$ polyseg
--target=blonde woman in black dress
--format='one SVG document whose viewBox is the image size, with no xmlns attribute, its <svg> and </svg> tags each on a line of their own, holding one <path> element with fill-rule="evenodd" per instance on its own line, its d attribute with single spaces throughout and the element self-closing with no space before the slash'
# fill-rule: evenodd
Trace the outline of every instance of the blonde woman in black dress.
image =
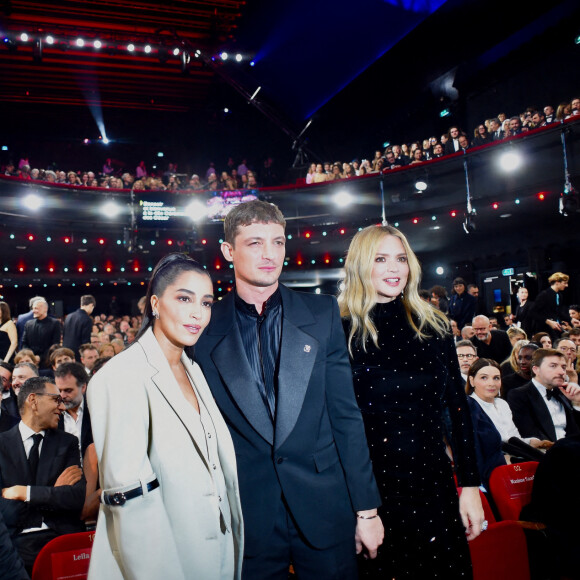
<svg viewBox="0 0 580 580">
<path fill-rule="evenodd" d="M 463 387 L 456 354 L 447 319 L 441 313 L 419 298 L 420 266 L 404 235 L 395 228 L 371 226 L 359 232 L 352 241 L 345 264 L 345 281 L 339 300 L 353 368 L 355 391 L 363 417 L 375 474 L 384 505 L 378 509 L 385 526 L 385 538 L 376 560 L 361 563 L 361 576 L 380 578 L 441 578 L 446 580 L 472 577 L 468 541 L 478 536 L 485 524 L 478 488 L 480 481 L 475 456 L 473 431 L 467 399 Z M 457 479 L 464 492 L 458 500 L 451 464 L 445 452 L 442 415 L 445 408 L 449 409 L 452 424 L 454 457 Z"/>
</svg>

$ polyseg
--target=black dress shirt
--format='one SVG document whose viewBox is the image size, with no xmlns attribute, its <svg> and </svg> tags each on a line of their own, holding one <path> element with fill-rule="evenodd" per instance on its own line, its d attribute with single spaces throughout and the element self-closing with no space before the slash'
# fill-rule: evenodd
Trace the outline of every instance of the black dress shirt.
<svg viewBox="0 0 580 580">
<path fill-rule="evenodd" d="M 268 409 L 273 421 L 275 417 L 277 383 L 282 321 L 282 304 L 280 292 L 278 288 L 264 305 L 263 312 L 259 314 L 254 305 L 246 303 L 236 292 L 235 296 L 236 316 L 243 344 L 254 376 L 265 404 Z"/>
</svg>

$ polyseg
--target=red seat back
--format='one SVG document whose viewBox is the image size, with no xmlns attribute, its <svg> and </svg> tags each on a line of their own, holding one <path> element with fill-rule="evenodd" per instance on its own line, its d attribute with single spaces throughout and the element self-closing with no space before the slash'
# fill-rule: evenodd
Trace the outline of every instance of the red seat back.
<svg viewBox="0 0 580 580">
<path fill-rule="evenodd" d="M 79 533 L 68 534 L 57 537 L 44 546 L 35 560 L 32 576 L 32 580 L 61 580 L 72 578 L 76 580 L 83 580 L 87 579 L 90 558 L 95 532 L 83 532 Z"/>
<path fill-rule="evenodd" d="M 522 509 L 526 505 L 531 501 L 531 496 L 534 478 L 538 462 L 525 462 L 518 464 L 499 466 L 494 469 L 490 477 L 489 484 L 491 494 L 503 520 L 518 520 Z"/>
<path fill-rule="evenodd" d="M 473 580 L 530 580 L 530 572 L 526 541 L 523 529 L 514 521 L 503 521 L 488 525 L 488 529 L 480 534 L 477 538 L 469 542 L 470 551 L 473 569 Z"/>
</svg>

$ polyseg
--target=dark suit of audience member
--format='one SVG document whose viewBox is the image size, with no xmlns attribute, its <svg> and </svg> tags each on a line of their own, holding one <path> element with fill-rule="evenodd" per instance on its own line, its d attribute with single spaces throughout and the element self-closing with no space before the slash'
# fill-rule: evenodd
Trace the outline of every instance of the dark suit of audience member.
<svg viewBox="0 0 580 580">
<path fill-rule="evenodd" d="M 470 325 L 475 313 L 477 302 L 476 298 L 465 292 L 461 294 L 454 293 L 451 297 L 449 303 L 449 317 L 457 322 L 458 328 L 461 329 L 466 325 Z"/>
<path fill-rule="evenodd" d="M 9 430 L 17 424 L 20 420 L 19 415 L 14 415 L 9 412 L 4 404 L 4 399 L 0 408 L 0 433 L 2 433 Z"/>
<path fill-rule="evenodd" d="M 548 440 L 553 442 L 557 440 L 556 428 L 546 402 L 532 381 L 513 390 L 508 394 L 508 402 L 512 411 L 514 422 L 522 437 L 535 437 L 541 440 Z M 565 413 L 566 424 L 565 429 L 566 436 L 580 434 L 580 429 L 576 421 L 579 415 L 574 409 L 569 400 L 558 391 L 555 398 L 562 406 Z"/>
<path fill-rule="evenodd" d="M 532 311 L 534 307 L 534 302 L 527 300 L 524 305 L 518 304 L 515 310 L 515 321 L 519 323 L 519 325 L 526 333 L 529 338 L 535 334 L 535 326 Z"/>
<path fill-rule="evenodd" d="M 555 291 L 552 286 L 538 294 L 531 310 L 531 314 L 535 325 L 534 332 L 547 332 L 551 336 L 553 340 L 559 337 L 560 333 L 556 331 L 546 323 L 546 320 L 552 320 L 558 322 L 565 321 L 569 322 L 569 315 L 566 308 L 564 307 L 561 293 Z"/>
<path fill-rule="evenodd" d="M 76 360 L 80 360 L 79 348 L 82 344 L 91 343 L 92 320 L 88 313 L 80 307 L 79 309 L 68 315 L 64 323 L 63 336 L 63 346 L 74 351 Z"/>
<path fill-rule="evenodd" d="M 1 510 L 0 513 L 0 577 L 4 580 L 30 580 L 22 562 L 11 540 L 10 535 L 3 518 Z"/>
<path fill-rule="evenodd" d="M 550 573 L 557 577 L 576 579 L 580 578 L 580 567 L 578 563 L 577 549 L 580 544 L 580 503 L 570 496 L 570 491 L 580 489 L 580 435 L 575 435 L 558 441 L 546 454 L 539 464 L 535 474 L 531 502 L 522 513 L 522 519 L 542 522 L 547 525 L 546 534 L 548 541 L 548 551 L 550 555 Z"/>
<path fill-rule="evenodd" d="M 513 372 L 502 377 L 502 384 L 501 391 L 503 400 L 507 400 L 508 393 L 515 389 L 525 385 L 531 380 L 523 376 L 516 372 Z"/>
<path fill-rule="evenodd" d="M 478 358 L 489 358 L 500 364 L 511 355 L 512 348 L 511 343 L 506 332 L 501 330 L 490 330 L 491 340 L 489 344 L 480 340 L 475 335 L 470 339 L 471 341 L 477 349 Z"/>
<path fill-rule="evenodd" d="M 488 482 L 492 471 L 498 466 L 507 464 L 502 449 L 502 440 L 499 432 L 491 420 L 479 404 L 471 397 L 467 397 L 472 420 L 475 438 L 475 448 L 479 474 L 486 489 L 489 489 Z"/>
<path fill-rule="evenodd" d="M 22 350 L 22 344 L 24 333 L 24 329 L 27 322 L 33 319 L 33 315 L 32 311 L 18 316 L 16 324 L 18 336 L 18 350 Z"/>
<path fill-rule="evenodd" d="M 0 406 L 2 416 L 5 414 L 10 416 L 16 420 L 17 423 L 20 419 L 20 414 L 18 408 L 17 399 L 15 394 L 12 388 L 10 388 L 10 395 L 7 397 L 2 399 Z"/>
<path fill-rule="evenodd" d="M 60 344 L 61 336 L 61 326 L 59 321 L 46 315 L 46 317 L 42 319 L 35 318 L 26 322 L 22 344 L 22 348 L 27 348 L 32 350 L 41 359 L 40 364 L 46 368 L 47 364 L 47 355 L 50 348 L 53 344 Z"/>
</svg>

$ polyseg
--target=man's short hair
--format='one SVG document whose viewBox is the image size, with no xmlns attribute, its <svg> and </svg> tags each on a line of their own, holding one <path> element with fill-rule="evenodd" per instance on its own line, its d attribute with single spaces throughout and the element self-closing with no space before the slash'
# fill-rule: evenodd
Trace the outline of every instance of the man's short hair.
<svg viewBox="0 0 580 580">
<path fill-rule="evenodd" d="M 2 361 L 0 363 L 0 367 L 1 367 L 7 370 L 11 373 L 13 372 L 13 368 L 14 368 L 12 364 Z"/>
<path fill-rule="evenodd" d="M 82 297 L 81 295 L 80 303 L 81 307 L 91 305 L 91 304 L 96 305 L 96 299 L 91 295 L 83 295 Z"/>
<path fill-rule="evenodd" d="M 548 281 L 551 285 L 557 282 L 568 282 L 569 280 L 569 276 L 561 272 L 555 272 L 549 277 Z"/>
<path fill-rule="evenodd" d="M 20 390 L 17 397 L 18 408 L 22 414 L 26 400 L 31 393 L 44 393 L 46 389 L 46 384 L 52 384 L 50 379 L 46 377 L 31 377 L 25 381 Z"/>
<path fill-rule="evenodd" d="M 66 356 L 70 357 L 71 359 L 75 359 L 75 355 L 74 351 L 66 347 L 59 347 L 53 351 L 50 355 L 49 362 L 52 367 L 55 363 L 57 357 Z"/>
<path fill-rule="evenodd" d="M 561 338 L 566 338 L 574 336 L 579 336 L 580 334 L 580 328 L 574 328 L 576 327 L 572 328 L 568 331 L 562 334 Z"/>
<path fill-rule="evenodd" d="M 63 378 L 71 374 L 75 379 L 78 387 L 82 387 L 88 383 L 89 379 L 88 375 L 83 365 L 77 362 L 68 362 L 60 365 L 54 372 L 55 378 Z"/>
<path fill-rule="evenodd" d="M 466 289 L 467 289 L 468 292 L 469 290 L 474 288 L 478 288 L 478 286 L 479 285 L 471 283 L 473 284 L 469 284 Z"/>
<path fill-rule="evenodd" d="M 33 296 L 29 301 L 29 308 L 32 309 L 35 302 L 41 300 L 45 302 L 46 302 L 45 298 L 41 296 Z"/>
<path fill-rule="evenodd" d="M 33 371 L 36 376 L 40 376 L 39 375 L 38 367 L 34 364 L 29 362 L 20 362 L 22 363 L 18 363 L 14 366 L 14 370 L 18 369 L 19 368 L 28 368 Z"/>
<path fill-rule="evenodd" d="M 224 222 L 225 241 L 233 246 L 238 232 L 238 228 L 250 225 L 253 223 L 273 223 L 278 224 L 285 228 L 286 221 L 282 213 L 276 205 L 266 202 L 258 200 L 248 202 L 239 204 L 232 209 L 227 215 Z"/>
<path fill-rule="evenodd" d="M 469 340 L 460 340 L 462 341 L 458 341 L 455 345 L 456 349 L 462 347 L 468 347 L 473 349 L 476 354 L 477 354 L 477 347 Z"/>
<path fill-rule="evenodd" d="M 532 356 L 532 367 L 536 366 L 539 367 L 542 363 L 545 358 L 554 356 L 562 358 L 566 358 L 565 354 L 558 350 L 551 348 L 538 348 Z"/>
<path fill-rule="evenodd" d="M 89 343 L 85 343 L 80 346 L 78 350 L 79 350 L 80 355 L 83 356 L 84 352 L 87 350 L 97 350 L 98 352 L 98 348 L 93 344 Z"/>
<path fill-rule="evenodd" d="M 569 310 L 573 310 L 580 313 L 580 305 L 577 304 L 573 304 L 568 307 Z"/>
</svg>

